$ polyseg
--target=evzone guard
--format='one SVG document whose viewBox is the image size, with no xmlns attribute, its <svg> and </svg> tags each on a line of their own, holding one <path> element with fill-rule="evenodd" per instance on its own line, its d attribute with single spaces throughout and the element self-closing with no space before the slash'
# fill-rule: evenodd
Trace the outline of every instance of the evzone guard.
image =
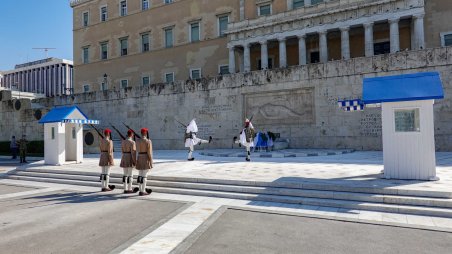
<svg viewBox="0 0 452 254">
<path fill-rule="evenodd" d="M 133 169 L 135 166 L 137 161 L 136 154 L 136 144 L 133 139 L 133 135 L 134 135 L 132 130 L 128 130 L 127 134 L 127 138 L 123 139 L 121 144 L 122 150 L 122 156 L 120 166 L 123 170 L 124 174 L 123 176 L 124 192 L 126 194 L 130 194 L 135 192 L 132 190 L 133 178 Z"/>
<path fill-rule="evenodd" d="M 246 161 L 250 161 L 250 153 L 251 147 L 254 147 L 254 143 L 255 131 L 253 126 L 250 120 L 246 118 L 244 128 L 240 133 L 240 137 L 238 141 L 236 136 L 233 140 L 235 144 L 243 145 L 246 149 Z"/>
<path fill-rule="evenodd" d="M 151 194 L 152 190 L 146 188 L 147 179 L 147 175 L 153 167 L 152 143 L 149 137 L 147 128 L 142 128 L 141 133 L 142 137 L 136 142 L 136 146 L 138 154 L 136 165 L 136 169 L 140 172 L 137 180 L 139 187 L 134 189 L 134 193 L 135 192 L 139 191 L 139 195 L 142 196 Z"/>
<path fill-rule="evenodd" d="M 101 191 L 104 192 L 111 191 L 115 189 L 115 185 L 109 185 L 110 171 L 111 167 L 114 165 L 113 152 L 113 143 L 111 139 L 111 130 L 109 129 L 105 129 L 104 132 L 104 136 L 100 141 L 100 151 L 101 153 L 99 163 L 100 168 L 101 166 L 102 172 L 100 178 L 102 187 Z"/>
<path fill-rule="evenodd" d="M 194 151 L 194 146 L 201 144 L 207 143 L 211 143 L 212 139 L 210 135 L 209 140 L 205 140 L 201 139 L 196 136 L 198 129 L 195 119 L 193 119 L 186 128 L 186 131 L 184 136 L 185 142 L 185 147 L 189 149 L 188 154 L 188 161 L 194 161 L 193 153 Z"/>
</svg>

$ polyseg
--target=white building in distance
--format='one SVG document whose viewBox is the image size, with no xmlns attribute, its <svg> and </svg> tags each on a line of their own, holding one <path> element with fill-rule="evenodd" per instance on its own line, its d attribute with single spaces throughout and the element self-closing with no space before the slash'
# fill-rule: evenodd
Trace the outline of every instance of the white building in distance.
<svg viewBox="0 0 452 254">
<path fill-rule="evenodd" d="M 16 65 L 14 70 L 7 71 L 3 71 L 0 83 L 0 87 L 12 90 L 41 94 L 50 97 L 71 94 L 73 90 L 73 62 L 69 60 L 54 58 L 48 58 L 40 60 Z"/>
</svg>

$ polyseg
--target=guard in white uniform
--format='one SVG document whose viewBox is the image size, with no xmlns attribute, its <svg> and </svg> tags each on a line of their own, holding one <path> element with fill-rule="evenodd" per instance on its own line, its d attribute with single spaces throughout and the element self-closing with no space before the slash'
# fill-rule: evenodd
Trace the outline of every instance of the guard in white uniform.
<svg viewBox="0 0 452 254">
<path fill-rule="evenodd" d="M 250 153 L 251 147 L 254 147 L 254 143 L 255 131 L 253 126 L 249 119 L 245 119 L 245 126 L 243 130 L 241 131 L 240 135 L 240 139 L 237 140 L 237 137 L 234 137 L 234 143 L 241 145 L 243 145 L 246 149 L 246 161 L 250 161 Z"/>
<path fill-rule="evenodd" d="M 189 124 L 186 129 L 185 136 L 185 147 L 189 148 L 188 155 L 188 161 L 192 161 L 196 158 L 193 157 L 194 147 L 196 145 L 208 143 L 211 143 L 212 139 L 210 135 L 209 140 L 205 140 L 201 139 L 196 136 L 198 129 L 198 128 L 194 118 Z"/>
</svg>

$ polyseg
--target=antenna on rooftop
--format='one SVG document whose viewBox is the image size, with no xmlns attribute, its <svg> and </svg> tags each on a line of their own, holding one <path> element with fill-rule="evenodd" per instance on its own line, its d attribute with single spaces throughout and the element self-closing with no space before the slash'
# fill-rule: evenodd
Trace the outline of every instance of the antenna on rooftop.
<svg viewBox="0 0 452 254">
<path fill-rule="evenodd" d="M 44 50 L 45 54 L 45 58 L 48 58 L 48 51 L 51 50 L 57 49 L 55 48 L 33 48 L 31 49 L 38 50 Z"/>
</svg>

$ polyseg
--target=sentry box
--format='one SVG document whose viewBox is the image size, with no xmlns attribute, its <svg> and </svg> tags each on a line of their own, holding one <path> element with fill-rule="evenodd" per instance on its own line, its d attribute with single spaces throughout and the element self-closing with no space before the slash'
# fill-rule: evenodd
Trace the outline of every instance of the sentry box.
<svg viewBox="0 0 452 254">
<path fill-rule="evenodd" d="M 383 159 L 384 161 L 384 177 L 388 179 L 425 180 L 440 180 L 436 175 L 435 141 L 434 138 L 434 117 L 433 110 L 434 100 L 444 98 L 444 94 L 439 73 L 435 72 L 422 73 L 370 78 L 364 78 L 363 89 L 363 96 L 362 100 L 365 105 L 374 104 L 381 104 L 382 110 Z"/>
<path fill-rule="evenodd" d="M 69 162 L 74 163 L 81 163 L 83 160 L 83 124 L 99 124 L 99 120 L 89 120 L 87 116 L 76 106 L 71 106 L 69 107 L 60 107 L 54 108 L 45 115 L 39 122 L 40 124 L 44 124 L 44 154 L 45 164 L 52 165 L 62 165 Z"/>
</svg>

